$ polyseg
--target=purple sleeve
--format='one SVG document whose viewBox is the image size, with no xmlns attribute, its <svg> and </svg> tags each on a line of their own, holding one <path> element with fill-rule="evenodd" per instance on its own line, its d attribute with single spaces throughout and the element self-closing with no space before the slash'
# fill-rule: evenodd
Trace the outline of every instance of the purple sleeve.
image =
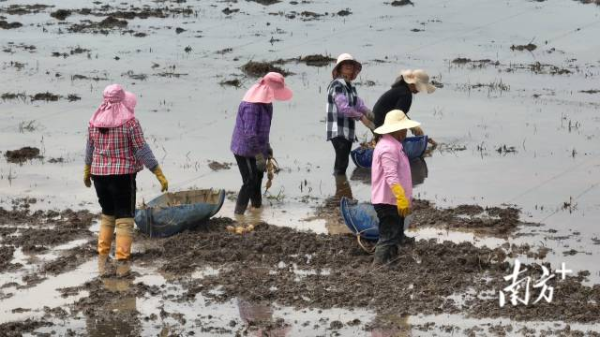
<svg viewBox="0 0 600 337">
<path fill-rule="evenodd" d="M 245 104 L 240 107 L 239 113 L 243 124 L 242 131 L 245 135 L 244 139 L 246 140 L 248 148 L 252 153 L 259 153 L 258 138 L 258 125 L 259 106 L 256 104 Z"/>
<path fill-rule="evenodd" d="M 87 165 L 91 166 L 93 159 L 93 155 L 94 147 L 90 132 L 88 131 L 88 137 L 86 145 L 85 161 L 85 165 Z"/>
<path fill-rule="evenodd" d="M 367 114 L 370 109 L 366 106 L 364 102 L 361 98 L 357 97 L 357 102 L 355 106 L 355 109 L 364 115 L 365 114 Z"/>
<path fill-rule="evenodd" d="M 349 104 L 346 96 L 342 94 L 338 94 L 334 96 L 334 100 L 339 114 L 345 117 L 350 118 L 358 119 L 363 116 L 363 114 L 355 109 L 355 108 L 350 106 Z"/>
</svg>

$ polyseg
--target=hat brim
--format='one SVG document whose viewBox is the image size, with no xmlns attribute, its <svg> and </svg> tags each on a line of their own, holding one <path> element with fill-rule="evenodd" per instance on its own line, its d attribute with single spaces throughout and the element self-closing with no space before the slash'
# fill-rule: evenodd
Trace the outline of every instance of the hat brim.
<svg viewBox="0 0 600 337">
<path fill-rule="evenodd" d="M 382 134 L 387 134 L 401 130 L 406 129 L 408 129 L 421 125 L 419 122 L 411 120 L 402 120 L 402 121 L 387 125 L 385 125 L 385 124 L 374 130 L 374 133 L 384 135 Z"/>
<path fill-rule="evenodd" d="M 137 99 L 136 95 L 130 92 L 126 91 L 123 93 L 125 93 L 123 101 L 123 103 L 127 108 L 133 112 L 134 111 L 137 104 Z"/>
<path fill-rule="evenodd" d="M 347 60 L 342 60 L 335 65 L 332 71 L 332 77 L 335 78 L 339 76 L 339 69 L 340 65 L 344 62 L 350 62 L 354 63 L 356 68 L 353 77 L 355 79 L 362 70 L 362 64 L 356 60 L 346 59 Z"/>
<path fill-rule="evenodd" d="M 422 83 L 418 82 L 414 84 L 416 85 L 418 91 L 421 92 L 425 92 L 429 94 L 433 93 L 436 89 L 436 87 L 429 83 Z"/>
<path fill-rule="evenodd" d="M 290 100 L 293 96 L 293 92 L 286 86 L 282 87 L 284 88 L 278 89 L 274 89 L 274 99 L 280 101 L 286 101 Z"/>
</svg>

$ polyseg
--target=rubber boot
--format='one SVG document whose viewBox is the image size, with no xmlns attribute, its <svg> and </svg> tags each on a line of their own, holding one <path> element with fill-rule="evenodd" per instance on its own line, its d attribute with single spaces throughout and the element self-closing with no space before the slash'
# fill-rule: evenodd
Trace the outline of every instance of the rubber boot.
<svg viewBox="0 0 600 337">
<path fill-rule="evenodd" d="M 115 217 L 102 214 L 101 217 L 99 233 L 98 242 L 98 254 L 103 255 L 108 255 L 110 251 L 114 232 L 115 228 Z"/>
<path fill-rule="evenodd" d="M 243 205 L 239 204 L 236 203 L 236 204 L 234 212 L 237 215 L 243 215 L 245 212 L 246 211 L 247 205 Z"/>
<path fill-rule="evenodd" d="M 345 197 L 349 199 L 353 199 L 353 195 L 352 191 L 351 186 L 346 175 L 336 175 L 335 177 L 336 189 L 335 198 L 336 202 L 338 202 L 343 198 L 341 197 Z"/>
<path fill-rule="evenodd" d="M 108 272 L 107 271 L 108 255 L 106 255 L 102 254 L 98 256 L 98 275 L 101 277 L 106 276 Z"/>
<path fill-rule="evenodd" d="M 374 255 L 374 259 L 372 265 L 372 266 L 377 267 L 387 264 L 389 260 L 390 252 L 390 247 L 386 246 L 381 246 L 377 245 L 376 248 Z"/>
<path fill-rule="evenodd" d="M 116 220 L 116 259 L 119 261 L 129 260 L 131 253 L 131 248 L 133 240 L 133 236 L 134 218 L 121 218 Z"/>
</svg>

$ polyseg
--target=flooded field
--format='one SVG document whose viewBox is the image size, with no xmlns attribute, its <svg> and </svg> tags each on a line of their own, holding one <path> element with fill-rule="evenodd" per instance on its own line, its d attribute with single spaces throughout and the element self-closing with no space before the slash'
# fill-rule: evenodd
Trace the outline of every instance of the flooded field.
<svg viewBox="0 0 600 337">
<path fill-rule="evenodd" d="M 170 0 L 106 1 L 0 1 L 0 335 L 141 336 L 215 335 L 262 336 L 600 336 L 600 228 L 600 117 L 600 4 L 596 1 L 551 0 L 367 1 Z M 348 51 L 364 64 L 357 82 L 359 94 L 370 107 L 387 90 L 401 69 L 426 69 L 439 87 L 433 95 L 417 94 L 409 114 L 441 145 L 412 165 L 416 212 L 408 232 L 417 242 L 401 247 L 401 258 L 391 268 L 371 268 L 371 259 L 348 232 L 332 198 L 343 193 L 365 203 L 370 197 L 370 173 L 351 164 L 348 175 L 351 190 L 340 191 L 332 174 L 334 150 L 325 140 L 326 92 L 334 57 Z M 229 195 L 219 214 L 204 227 L 163 240 L 136 234 L 132 263 L 125 265 L 99 259 L 95 249 L 100 209 L 93 190 L 84 187 L 82 178 L 87 122 L 101 100 L 102 88 L 116 82 L 138 96 L 137 116 L 173 191 L 201 188 L 225 189 Z M 276 175 L 262 210 L 234 217 L 234 198 L 242 182 L 229 145 L 239 101 L 245 92 L 266 70 L 283 71 L 295 97 L 289 102 L 275 102 L 271 141 L 281 172 Z M 510 284 L 503 278 L 511 274 L 517 258 L 534 282 L 550 269 L 554 300 L 534 303 L 541 289 L 533 288 L 529 304 L 499 306 L 499 293 Z M 147 170 L 138 175 L 138 203 L 158 197 L 161 186 Z M 230 234 L 224 228 L 241 222 L 256 224 L 256 231 L 244 235 Z M 359 140 L 368 140 L 369 131 L 359 126 Z M 563 266 L 571 272 L 563 278 L 558 272 Z"/>
</svg>

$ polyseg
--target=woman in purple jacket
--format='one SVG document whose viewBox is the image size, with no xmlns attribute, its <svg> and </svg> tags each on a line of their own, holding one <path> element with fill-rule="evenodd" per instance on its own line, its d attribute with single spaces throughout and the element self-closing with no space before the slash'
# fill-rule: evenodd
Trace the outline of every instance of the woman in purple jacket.
<svg viewBox="0 0 600 337">
<path fill-rule="evenodd" d="M 282 74 L 271 72 L 263 77 L 247 91 L 239 107 L 230 148 L 236 159 L 243 181 L 236 203 L 235 214 L 244 214 L 250 200 L 253 208 L 261 208 L 262 200 L 261 185 L 266 166 L 266 159 L 273 155 L 269 140 L 269 135 L 273 110 L 272 100 L 286 101 L 292 99 L 292 91 L 286 86 Z"/>
</svg>

